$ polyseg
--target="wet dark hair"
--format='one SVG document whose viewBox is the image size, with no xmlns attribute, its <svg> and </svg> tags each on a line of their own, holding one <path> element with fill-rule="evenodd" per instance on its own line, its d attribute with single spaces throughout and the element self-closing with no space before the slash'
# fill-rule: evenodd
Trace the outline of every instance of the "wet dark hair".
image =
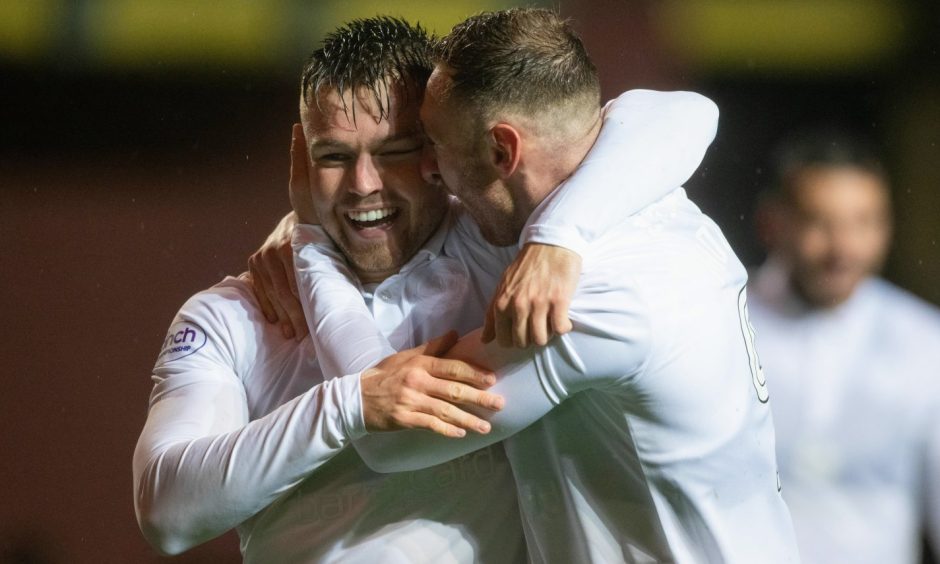
<svg viewBox="0 0 940 564">
<path fill-rule="evenodd" d="M 434 61 L 450 67 L 452 84 L 447 95 L 453 94 L 463 102 L 469 102 L 482 112 L 499 107 L 528 111 L 551 107 L 583 97 L 586 102 L 598 106 L 600 99 L 600 87 L 597 72 L 580 39 L 568 23 L 552 10 L 537 8 L 516 8 L 495 12 L 485 12 L 471 17 L 459 24 L 435 45 Z"/>
<path fill-rule="evenodd" d="M 413 25 L 399 18 L 383 16 L 354 20 L 326 35 L 321 47 L 311 54 L 303 67 L 301 85 L 301 91 L 304 102 L 308 107 L 313 103 L 319 104 L 318 95 L 326 89 L 333 89 L 340 94 L 362 88 L 370 91 L 377 106 L 380 119 L 387 119 L 390 109 L 389 87 L 396 82 L 406 97 L 410 95 L 420 98 L 433 68 L 431 60 L 431 45 L 433 38 L 418 24 Z M 352 105 L 352 119 L 355 123 L 355 101 Z M 348 114 L 350 110 L 343 101 L 344 111 Z"/>
<path fill-rule="evenodd" d="M 790 134 L 779 144 L 773 155 L 774 180 L 770 190 L 771 196 L 784 200 L 792 199 L 793 181 L 796 175 L 810 167 L 850 167 L 878 176 L 887 186 L 887 174 L 883 164 L 873 143 L 861 136 L 831 125 L 814 128 L 800 130 Z"/>
</svg>

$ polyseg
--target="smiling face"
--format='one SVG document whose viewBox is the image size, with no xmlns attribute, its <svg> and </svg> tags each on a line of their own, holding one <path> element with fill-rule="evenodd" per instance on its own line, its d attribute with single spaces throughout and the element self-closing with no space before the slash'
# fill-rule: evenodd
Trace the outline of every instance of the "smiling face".
<svg viewBox="0 0 940 564">
<path fill-rule="evenodd" d="M 302 104 L 302 120 L 310 160 L 309 175 L 313 203 L 322 226 L 343 252 L 363 282 L 378 282 L 397 272 L 421 247 L 436 229 L 446 213 L 447 198 L 443 189 L 423 181 L 420 169 L 423 146 L 423 137 L 418 120 L 418 105 L 391 87 L 388 119 L 381 119 L 372 94 L 364 89 L 354 93 L 344 92 L 345 104 L 334 89 L 320 92 L 317 103 Z"/>
<path fill-rule="evenodd" d="M 890 237 L 890 221 L 888 193 L 882 177 L 851 166 L 812 166 L 793 175 L 790 188 L 791 202 L 782 209 L 774 247 L 790 265 L 793 288 L 816 307 L 833 307 L 847 300 L 861 281 L 878 270 L 886 254 Z"/>
</svg>

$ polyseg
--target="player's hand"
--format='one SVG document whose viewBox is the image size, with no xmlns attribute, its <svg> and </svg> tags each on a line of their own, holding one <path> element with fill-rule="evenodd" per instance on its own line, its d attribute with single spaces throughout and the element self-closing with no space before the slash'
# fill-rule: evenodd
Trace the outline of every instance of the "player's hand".
<svg viewBox="0 0 940 564">
<path fill-rule="evenodd" d="M 300 223 L 309 224 L 319 224 L 319 219 L 313 203 L 309 177 L 308 156 L 305 137 L 301 124 L 294 124 L 292 129 L 291 152 L 291 164 L 289 186 L 289 196 L 292 207 Z"/>
<path fill-rule="evenodd" d="M 291 214 L 281 222 L 264 243 L 249 259 L 249 280 L 265 318 L 271 323 L 279 324 L 285 338 L 302 339 L 307 333 L 306 320 L 299 299 L 294 270 L 291 243 L 291 234 L 294 221 L 287 221 Z"/>
<path fill-rule="evenodd" d="M 581 270 L 581 258 L 577 253 L 561 247 L 531 243 L 525 245 L 515 260 L 504 273 L 487 310 L 482 340 L 485 344 L 495 340 L 502 346 L 514 346 L 524 348 L 530 344 L 545 345 L 552 336 L 567 333 L 573 327 L 568 317 L 568 310 L 577 285 Z"/>
<path fill-rule="evenodd" d="M 309 182 L 305 136 L 301 124 L 293 124 L 290 157 L 289 195 L 294 212 L 285 216 L 259 249 L 249 259 L 249 280 L 264 315 L 269 322 L 279 324 L 285 338 L 302 339 L 308 332 L 303 311 L 299 301 L 293 264 L 291 241 L 293 227 L 298 223 L 316 223 L 317 219 L 313 206 Z"/>
<path fill-rule="evenodd" d="M 484 435 L 491 430 L 490 423 L 460 408 L 474 407 L 497 411 L 503 408 L 503 397 L 483 391 L 496 382 L 492 372 L 480 369 L 461 361 L 439 358 L 457 342 L 457 334 L 453 332 L 420 346 L 388 357 L 376 366 L 363 372 L 361 379 L 361 391 L 366 428 L 370 431 L 388 431 L 402 429 L 426 429 L 448 437 L 458 438 L 465 436 L 467 429 Z"/>
</svg>

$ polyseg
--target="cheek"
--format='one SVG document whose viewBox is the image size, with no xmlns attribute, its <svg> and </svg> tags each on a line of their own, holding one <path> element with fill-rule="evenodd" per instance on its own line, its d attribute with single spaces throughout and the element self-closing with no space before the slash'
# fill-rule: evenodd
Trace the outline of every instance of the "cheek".
<svg viewBox="0 0 940 564">
<path fill-rule="evenodd" d="M 860 252 L 867 260 L 874 262 L 879 261 L 887 251 L 889 240 L 889 231 L 886 225 L 882 224 L 871 225 L 866 228 L 859 244 Z"/>
<path fill-rule="evenodd" d="M 400 162 L 387 164 L 383 166 L 380 173 L 383 183 L 387 186 L 409 187 L 424 183 L 421 172 L 421 162 L 419 158 L 405 160 Z M 402 187 L 397 191 L 402 192 Z"/>
<path fill-rule="evenodd" d="M 333 206 L 337 198 L 343 178 L 343 169 L 318 169 L 310 172 L 310 178 L 311 194 L 314 206 L 321 217 Z"/>
<path fill-rule="evenodd" d="M 436 162 L 438 171 L 447 186 L 453 193 L 459 197 L 462 188 L 462 184 L 459 172 L 461 170 L 454 156 L 445 151 L 438 151 L 436 154 Z"/>
<path fill-rule="evenodd" d="M 830 246 L 828 237 L 823 229 L 819 227 L 808 226 L 799 230 L 795 237 L 795 251 L 800 258 L 805 261 L 812 261 L 817 260 L 827 253 Z"/>
</svg>

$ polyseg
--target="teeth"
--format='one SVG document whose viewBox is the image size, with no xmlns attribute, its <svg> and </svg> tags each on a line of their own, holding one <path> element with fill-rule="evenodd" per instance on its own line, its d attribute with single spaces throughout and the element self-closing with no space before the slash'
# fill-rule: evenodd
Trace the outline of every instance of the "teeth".
<svg viewBox="0 0 940 564">
<path fill-rule="evenodd" d="M 357 211 L 353 211 L 347 212 L 348 217 L 354 221 L 363 222 L 371 222 L 379 220 L 389 216 L 395 211 L 391 208 L 384 208 L 384 209 L 365 211 L 361 212 Z"/>
</svg>

